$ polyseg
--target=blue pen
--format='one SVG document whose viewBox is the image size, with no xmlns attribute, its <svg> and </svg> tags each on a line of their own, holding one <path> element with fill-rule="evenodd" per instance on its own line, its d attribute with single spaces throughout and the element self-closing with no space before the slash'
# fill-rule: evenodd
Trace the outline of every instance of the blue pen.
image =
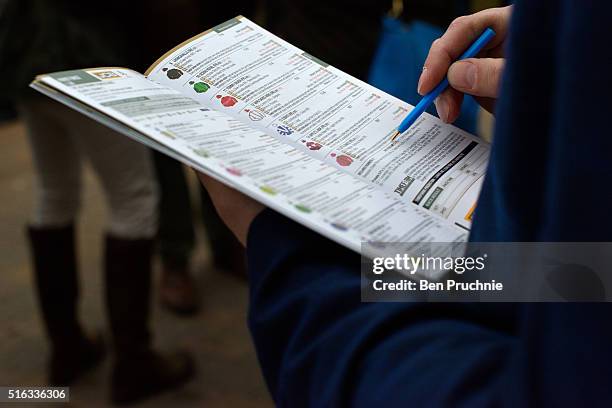
<svg viewBox="0 0 612 408">
<path fill-rule="evenodd" d="M 408 130 L 413 123 L 419 118 L 434 101 L 449 85 L 448 77 L 445 77 L 443 81 L 438 84 L 433 90 L 424 96 L 420 101 L 401 123 L 393 135 L 391 141 L 393 142 L 401 134 Z M 473 44 L 461 55 L 457 61 L 475 57 L 496 34 L 494 30 L 488 27 Z"/>
</svg>

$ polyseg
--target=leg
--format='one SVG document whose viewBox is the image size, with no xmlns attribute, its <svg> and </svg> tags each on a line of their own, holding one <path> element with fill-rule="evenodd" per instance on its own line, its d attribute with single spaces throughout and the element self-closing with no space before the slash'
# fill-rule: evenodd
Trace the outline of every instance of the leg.
<svg viewBox="0 0 612 408">
<path fill-rule="evenodd" d="M 133 402 L 183 383 L 193 376 L 193 361 L 187 353 L 176 353 L 164 356 L 151 350 L 151 337 L 148 323 L 150 311 L 151 265 L 153 238 L 157 228 L 157 189 L 149 149 L 129 139 L 83 117 L 74 118 L 74 137 L 82 145 L 103 185 L 110 208 L 110 219 L 105 251 L 106 295 L 109 318 L 116 354 L 116 359 L 111 382 L 112 399 L 116 402 Z"/>
<path fill-rule="evenodd" d="M 143 146 L 74 112 L 73 117 L 73 138 L 83 148 L 100 180 L 106 194 L 110 216 L 105 246 L 106 297 L 110 323 L 117 354 L 128 353 L 137 349 L 149 347 L 150 337 L 148 324 L 149 316 L 149 299 L 151 283 L 151 257 L 156 224 L 157 192 L 148 150 Z"/>
<path fill-rule="evenodd" d="M 62 119 L 68 109 L 42 97 L 34 96 L 23 101 L 20 105 L 20 114 L 26 126 L 31 147 L 36 177 L 36 198 L 31 225 L 39 228 L 60 227 L 73 224 L 77 215 L 80 205 L 80 197 L 81 155 L 77 147 L 73 142 Z"/>
<path fill-rule="evenodd" d="M 83 334 L 77 318 L 78 286 L 74 230 L 74 221 L 79 207 L 80 159 L 79 152 L 67 134 L 61 120 L 63 112 L 62 107 L 46 99 L 32 98 L 23 102 L 20 107 L 22 117 L 27 127 L 32 149 L 37 180 L 35 212 L 28 233 L 32 254 L 36 287 L 43 320 L 52 345 L 49 378 L 51 384 L 68 385 L 81 373 L 101 360 L 104 352 L 101 339 L 88 340 Z"/>
</svg>

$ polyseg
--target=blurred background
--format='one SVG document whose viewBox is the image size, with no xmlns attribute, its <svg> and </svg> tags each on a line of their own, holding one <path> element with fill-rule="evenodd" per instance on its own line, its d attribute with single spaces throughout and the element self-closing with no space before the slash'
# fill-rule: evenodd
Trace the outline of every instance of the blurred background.
<svg viewBox="0 0 612 408">
<path fill-rule="evenodd" d="M 263 382 L 246 325 L 247 287 L 243 279 L 210 268 L 210 253 L 199 218 L 197 222 L 198 240 L 191 267 L 198 283 L 198 295 L 201 300 L 200 310 L 193 316 L 181 318 L 159 305 L 156 295 L 153 299 L 152 323 L 154 342 L 162 350 L 184 345 L 195 353 L 197 369 L 196 378 L 181 389 L 135 405 L 139 407 L 271 407 L 272 403 Z M 0 194 L 3 203 L 0 212 L 0 300 L 0 384 L 16 386 L 45 385 L 49 347 L 40 317 L 33 287 L 30 257 L 24 230 L 34 199 L 34 179 L 32 163 L 24 127 L 17 120 L 0 124 Z M 102 238 L 107 212 L 101 188 L 91 169 L 86 168 L 84 180 L 84 196 L 78 231 L 79 264 L 81 281 L 80 314 L 90 328 L 104 328 L 107 322 L 104 310 L 102 262 Z M 111 362 L 107 359 L 103 364 L 71 386 L 71 406 L 88 407 L 109 407 L 107 392 Z M 190 177 L 190 187 L 197 191 L 196 179 Z M 159 276 L 160 268 L 158 259 L 153 271 Z"/>
<path fill-rule="evenodd" d="M 54 182 L 45 179 L 51 171 L 62 172 L 43 158 L 63 155 L 63 149 L 73 149 L 80 186 L 63 194 L 80 195 L 80 204 L 70 211 L 60 226 L 70 225 L 75 238 L 67 252 L 74 251 L 79 290 L 75 304 L 78 324 L 104 333 L 108 350 L 122 347 L 114 313 L 130 309 L 104 292 L 114 272 L 107 269 L 132 267 L 108 254 L 109 245 L 133 245 L 135 238 L 112 232 L 118 211 L 113 194 L 116 182 L 110 180 L 104 159 L 81 147 L 79 139 L 94 131 L 96 124 L 80 121 L 27 89 L 28 82 L 37 74 L 66 69 L 118 65 L 142 71 L 160 55 L 182 41 L 236 15 L 245 15 L 298 47 L 343 70 L 413 104 L 417 103 L 416 84 L 431 41 L 440 36 L 454 17 L 506 3 L 492 0 L 379 0 L 363 1 L 273 0 L 212 2 L 191 0 L 161 1 L 125 1 L 110 8 L 96 3 L 95 11 L 68 0 L 0 0 L 0 111 L 0 385 L 21 386 L 45 385 L 62 373 L 71 379 L 71 406 L 103 407 L 111 405 L 108 390 L 121 354 L 115 349 L 116 358 L 101 358 L 88 370 L 66 369 L 66 363 L 54 368 L 49 356 L 62 356 L 62 346 L 52 322 L 56 305 L 75 293 L 48 289 L 48 279 L 63 279 L 47 236 L 58 226 L 48 222 L 52 199 L 46 197 Z M 152 333 L 138 347 L 150 350 L 187 349 L 196 375 L 182 386 L 151 398 L 138 398 L 133 402 L 140 407 L 267 407 L 273 405 L 261 375 L 246 325 L 248 294 L 243 251 L 219 221 L 207 195 L 191 172 L 169 159 L 147 152 L 151 165 L 149 180 L 156 185 L 158 196 L 149 222 L 160 226 L 154 235 L 142 232 L 138 239 L 152 249 L 142 253 L 140 281 L 121 283 L 142 294 L 140 302 L 152 306 L 144 315 Z M 467 100 L 457 126 L 489 138 L 492 119 Z M 50 134 L 54 120 L 71 136 Z M 48 124 L 36 119 L 31 112 L 49 112 Z M 62 196 L 57 201 L 62 213 Z"/>
</svg>

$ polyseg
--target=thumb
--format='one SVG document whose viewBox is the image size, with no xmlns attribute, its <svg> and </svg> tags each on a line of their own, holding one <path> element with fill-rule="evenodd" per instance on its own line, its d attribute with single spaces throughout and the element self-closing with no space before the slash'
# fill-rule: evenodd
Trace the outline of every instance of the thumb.
<svg viewBox="0 0 612 408">
<path fill-rule="evenodd" d="M 500 84 L 505 62 L 504 58 L 471 58 L 456 62 L 449 67 L 448 76 L 449 82 L 452 87 L 464 93 L 476 96 L 495 98 L 498 96 Z"/>
</svg>

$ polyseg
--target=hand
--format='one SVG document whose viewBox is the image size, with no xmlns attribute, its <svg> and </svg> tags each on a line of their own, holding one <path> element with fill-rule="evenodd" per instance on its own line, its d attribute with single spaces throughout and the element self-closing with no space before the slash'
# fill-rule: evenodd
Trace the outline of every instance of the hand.
<svg viewBox="0 0 612 408">
<path fill-rule="evenodd" d="M 245 248 L 249 228 L 253 220 L 265 207 L 257 202 L 237 191 L 228 187 L 214 179 L 201 173 L 195 172 L 206 189 L 210 196 L 220 217 Z"/>
<path fill-rule="evenodd" d="M 435 103 L 438 114 L 444 122 L 451 123 L 458 118 L 464 94 L 473 95 L 483 108 L 493 113 L 495 102 L 498 96 L 500 83 L 505 61 L 503 57 L 503 47 L 507 35 L 509 22 L 512 11 L 512 6 L 489 9 L 467 16 L 459 17 L 453 21 L 443 36 L 435 41 L 432 45 L 425 63 L 418 85 L 418 93 L 423 95 L 429 92 L 447 75 L 451 86 L 437 98 Z M 488 27 L 492 27 L 496 35 L 480 54 L 478 58 L 471 58 L 453 63 L 482 33 Z"/>
</svg>

